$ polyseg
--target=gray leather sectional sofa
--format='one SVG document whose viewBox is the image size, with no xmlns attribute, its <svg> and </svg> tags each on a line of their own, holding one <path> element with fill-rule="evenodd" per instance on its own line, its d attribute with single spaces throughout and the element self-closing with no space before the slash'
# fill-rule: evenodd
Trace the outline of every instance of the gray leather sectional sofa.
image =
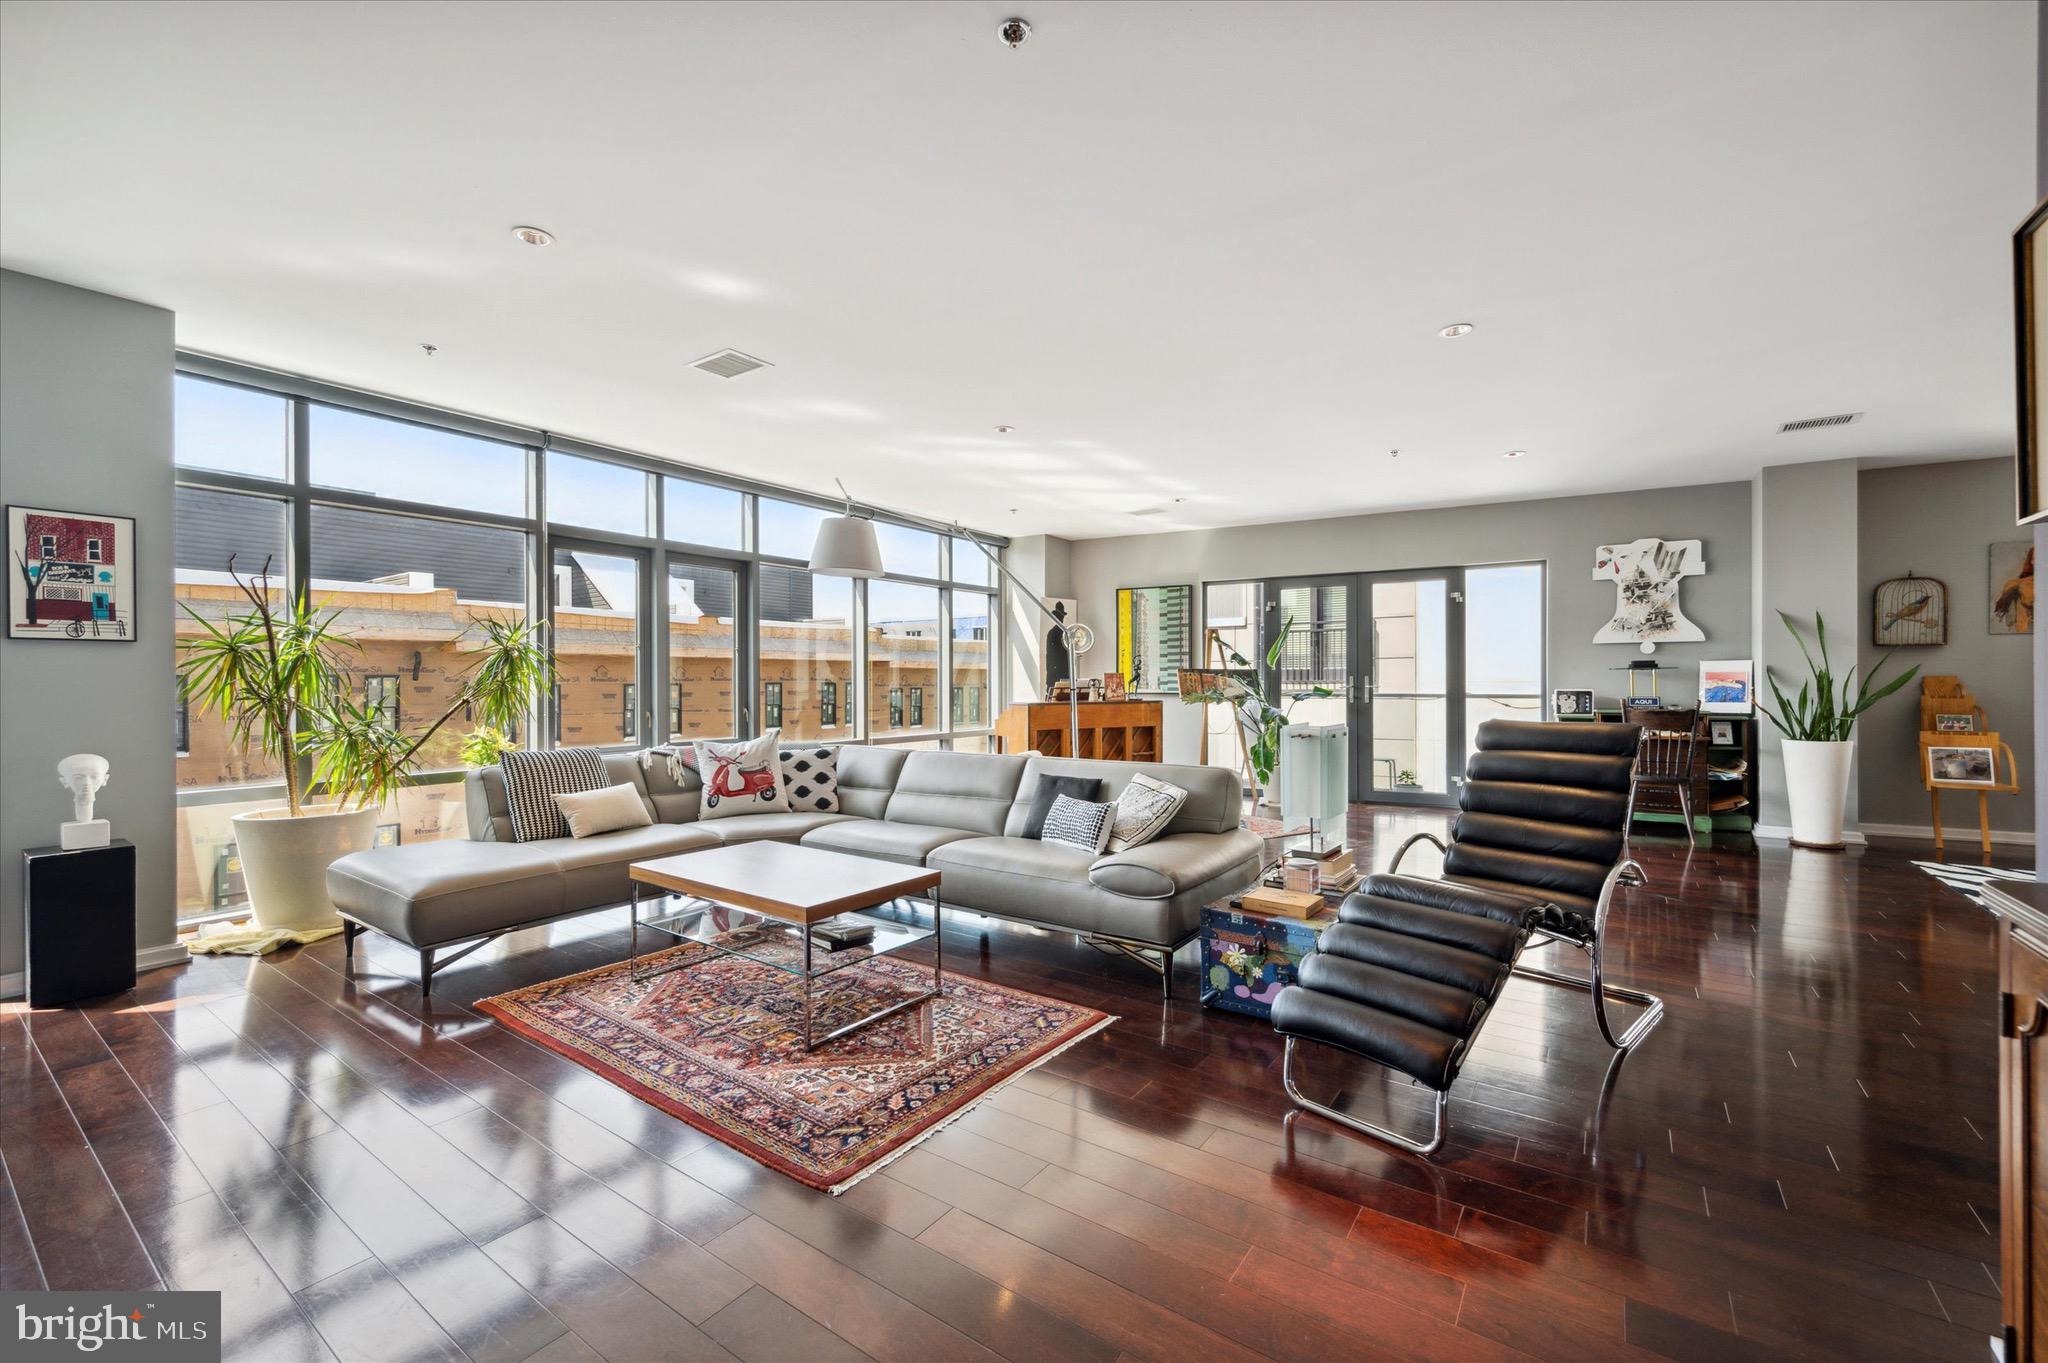
<svg viewBox="0 0 2048 1363">
<path fill-rule="evenodd" d="M 701 784 L 693 770 L 674 780 L 663 761 L 646 767 L 632 754 L 604 758 L 614 783 L 631 783 L 648 803 L 653 825 L 585 838 L 514 842 L 502 776 L 496 767 L 470 773 L 465 787 L 470 839 L 373 849 L 339 858 L 328 871 L 328 890 L 343 918 L 351 953 L 356 934 L 372 928 L 419 950 L 423 992 L 438 969 L 504 931 L 630 901 L 629 865 L 636 861 L 744 840 L 772 839 L 939 869 L 946 905 L 1076 933 L 1158 970 L 1170 995 L 1172 954 L 1196 934 L 1201 906 L 1249 886 L 1260 867 L 1261 842 L 1240 826 L 1241 797 L 1235 773 L 1216 768 L 845 746 L 839 749 L 840 813 L 770 813 L 699 821 Z M 1041 775 L 1085 774 L 1102 779 L 1101 799 L 1113 799 L 1138 771 L 1182 787 L 1190 796 L 1160 837 L 1126 852 L 1100 854 L 1020 836 Z M 436 962 L 435 950 L 467 942 L 475 944 Z"/>
</svg>

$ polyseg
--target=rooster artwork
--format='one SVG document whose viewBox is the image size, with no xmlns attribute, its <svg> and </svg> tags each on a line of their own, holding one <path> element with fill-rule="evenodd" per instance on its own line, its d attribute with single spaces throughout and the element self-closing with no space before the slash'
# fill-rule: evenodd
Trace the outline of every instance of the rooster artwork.
<svg viewBox="0 0 2048 1363">
<path fill-rule="evenodd" d="M 1701 540 L 1672 541 L 1645 538 L 1623 544 L 1598 546 L 1593 578 L 1614 581 L 1617 594 L 1615 614 L 1594 636 L 1593 643 L 1636 643 L 1642 652 L 1652 652 L 1659 642 L 1703 641 L 1705 632 L 1683 615 L 1678 597 L 1681 579 L 1706 573 Z"/>
<path fill-rule="evenodd" d="M 2033 630 L 2035 567 L 2033 546 L 2028 540 L 1994 543 L 1990 548 L 1990 566 L 1989 579 L 1991 596 L 1990 632 L 1996 634 L 2029 634 Z"/>
</svg>

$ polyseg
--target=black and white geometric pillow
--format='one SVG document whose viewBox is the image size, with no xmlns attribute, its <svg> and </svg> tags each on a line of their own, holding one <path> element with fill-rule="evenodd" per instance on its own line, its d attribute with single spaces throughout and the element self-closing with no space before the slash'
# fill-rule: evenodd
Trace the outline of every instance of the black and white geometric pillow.
<svg viewBox="0 0 2048 1363">
<path fill-rule="evenodd" d="M 780 775 L 790 808 L 794 811 L 840 813 L 836 747 L 820 746 L 800 748 L 784 748 L 779 751 Z"/>
<path fill-rule="evenodd" d="M 1141 773 L 1133 776 L 1117 799 L 1108 851 L 1119 852 L 1143 845 L 1159 835 L 1189 798 L 1189 791 Z"/>
<path fill-rule="evenodd" d="M 606 772 L 601 753 L 594 747 L 545 749 L 508 749 L 499 756 L 515 840 L 519 842 L 571 836 L 553 796 L 602 789 L 613 784 Z"/>
<path fill-rule="evenodd" d="M 1047 815 L 1041 836 L 1043 841 L 1065 843 L 1099 854 L 1108 842 L 1113 824 L 1115 804 L 1082 801 L 1063 794 L 1055 798 Z"/>
</svg>

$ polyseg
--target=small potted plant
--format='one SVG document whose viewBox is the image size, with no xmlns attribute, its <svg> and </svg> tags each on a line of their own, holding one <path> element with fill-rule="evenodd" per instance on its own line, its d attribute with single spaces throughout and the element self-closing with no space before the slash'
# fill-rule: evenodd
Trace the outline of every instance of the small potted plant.
<svg viewBox="0 0 2048 1363">
<path fill-rule="evenodd" d="M 1798 694 L 1789 700 L 1767 668 L 1766 680 L 1776 701 L 1776 710 L 1759 698 L 1758 707 L 1783 736 L 1782 750 L 1794 845 L 1840 851 L 1844 843 L 1844 819 L 1853 752 L 1853 730 L 1858 717 L 1917 675 L 1917 665 L 1881 687 L 1875 682 L 1891 655 L 1885 654 L 1858 685 L 1855 665 L 1837 682 L 1827 650 L 1824 619 L 1817 613 L 1813 622 L 1821 660 L 1817 664 L 1792 616 L 1780 610 L 1781 621 L 1799 644 L 1810 675 L 1800 683 Z"/>
<path fill-rule="evenodd" d="M 262 573 L 246 579 L 236 574 L 231 556 L 228 571 L 250 608 L 216 623 L 187 608 L 204 632 L 179 642 L 181 694 L 200 712 L 220 715 L 235 743 L 264 753 L 281 768 L 286 794 L 282 807 L 247 811 L 232 819 L 256 925 L 302 932 L 330 928 L 339 922 L 325 887 L 325 870 L 337 857 L 371 846 L 378 807 L 404 784 L 422 748 L 452 719 L 468 710 L 492 728 L 509 727 L 555 673 L 538 623 L 474 618 L 466 643 L 475 653 L 447 709 L 421 731 L 401 733 L 376 704 L 351 699 L 338 658 L 359 646 L 337 623 L 338 611 L 322 611 L 303 588 L 288 601 L 271 586 L 268 559 Z M 300 763 L 310 763 L 310 789 Z"/>
</svg>

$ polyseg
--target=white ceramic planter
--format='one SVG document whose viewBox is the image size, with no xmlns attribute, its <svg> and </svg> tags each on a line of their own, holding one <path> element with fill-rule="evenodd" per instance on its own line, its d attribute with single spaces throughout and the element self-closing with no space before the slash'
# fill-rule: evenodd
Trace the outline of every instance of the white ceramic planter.
<svg viewBox="0 0 2048 1363">
<path fill-rule="evenodd" d="M 368 848 L 374 839 L 376 808 L 344 809 L 328 806 L 307 806 L 296 818 L 282 808 L 241 813 L 232 819 L 255 923 L 260 927 L 300 931 L 338 926 L 340 920 L 326 889 L 325 877 L 328 866 L 341 856 Z"/>
<path fill-rule="evenodd" d="M 1787 739 L 1782 746 L 1793 843 L 1802 846 L 1840 850 L 1844 844 L 1844 814 L 1854 747 L 1851 741 L 1796 741 Z"/>
</svg>

